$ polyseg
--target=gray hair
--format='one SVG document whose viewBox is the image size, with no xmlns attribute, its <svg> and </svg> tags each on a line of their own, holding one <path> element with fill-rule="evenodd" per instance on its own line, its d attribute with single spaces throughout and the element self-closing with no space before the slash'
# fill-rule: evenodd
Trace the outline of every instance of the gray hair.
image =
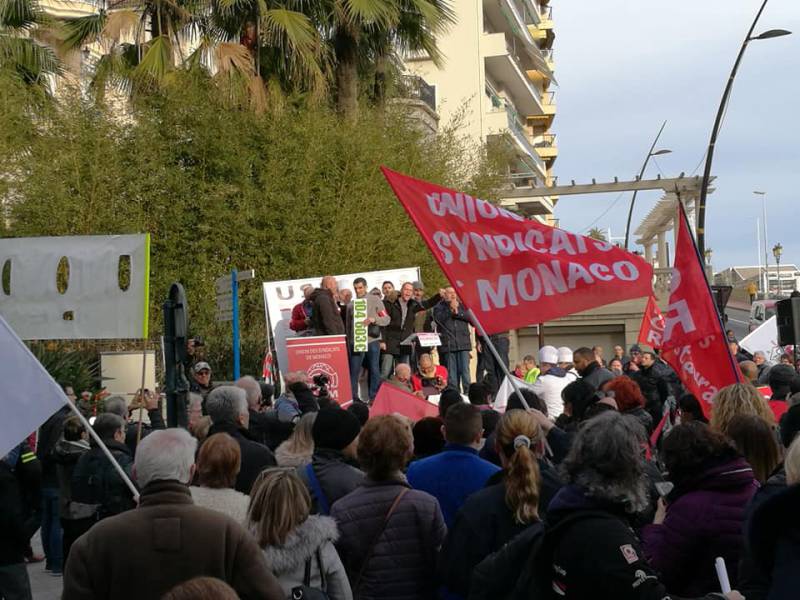
<svg viewBox="0 0 800 600">
<path fill-rule="evenodd" d="M 188 406 L 191 410 L 192 407 L 199 407 L 202 405 L 203 399 L 202 395 L 198 393 L 194 392 L 188 392 Z"/>
<path fill-rule="evenodd" d="M 628 513 L 642 512 L 649 504 L 646 476 L 644 470 L 644 456 L 643 445 L 646 439 L 645 429 L 634 417 L 622 415 L 616 412 L 606 412 L 584 422 L 574 440 L 571 448 L 561 467 L 565 483 L 579 486 L 586 489 L 590 497 L 623 505 Z"/>
<path fill-rule="evenodd" d="M 181 483 L 189 483 L 191 475 L 191 469 L 194 464 L 197 442 L 186 430 L 177 428 L 154 431 L 140 441 L 137 447 L 134 463 L 135 478 L 140 488 L 144 488 L 150 483 L 156 481 L 177 481 Z"/>
<path fill-rule="evenodd" d="M 117 395 L 113 395 L 106 399 L 104 405 L 104 412 L 114 414 L 126 419 L 128 415 L 127 401 L 123 396 Z"/>
<path fill-rule="evenodd" d="M 212 423 L 236 423 L 238 415 L 248 414 L 248 406 L 246 394 L 244 390 L 238 387 L 232 386 L 220 386 L 211 391 L 206 400 L 206 411 L 211 419 Z"/>
<path fill-rule="evenodd" d="M 262 398 L 261 388 L 258 382 L 251 376 L 243 376 L 235 382 L 236 387 L 238 387 L 244 390 L 246 394 L 246 399 L 249 407 L 253 408 L 257 408 Z"/>
<path fill-rule="evenodd" d="M 112 439 L 117 432 L 121 430 L 124 432 L 126 427 L 126 420 L 118 415 L 113 413 L 102 413 L 96 418 L 92 427 L 95 432 L 104 441 Z"/>
<path fill-rule="evenodd" d="M 767 357 L 765 352 L 763 351 L 758 350 L 753 353 L 753 357 L 760 357 L 765 359 L 765 361 Z"/>
</svg>

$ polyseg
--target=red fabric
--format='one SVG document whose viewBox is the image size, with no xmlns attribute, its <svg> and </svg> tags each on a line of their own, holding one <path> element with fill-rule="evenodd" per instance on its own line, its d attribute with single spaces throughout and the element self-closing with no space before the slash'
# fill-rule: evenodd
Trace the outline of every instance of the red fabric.
<svg viewBox="0 0 800 600">
<path fill-rule="evenodd" d="M 769 405 L 775 417 L 776 422 L 778 422 L 789 407 L 787 402 L 778 400 L 777 401 L 769 400 L 772 396 L 772 390 L 770 386 L 760 386 L 756 388 L 768 402 Z"/>
<path fill-rule="evenodd" d="M 607 242 L 569 233 L 525 218 L 485 201 L 431 183 L 405 176 L 382 167 L 384 175 L 466 307 L 472 310 L 489 334 L 525 327 L 534 322 L 544 322 L 591 308 L 652 293 L 652 266 L 639 257 Z"/>
<path fill-rule="evenodd" d="M 440 377 L 446 383 L 448 379 L 448 371 L 444 366 L 440 365 L 436 365 L 434 377 Z M 422 377 L 418 374 L 414 374 L 412 377 L 412 387 L 415 392 L 422 390 Z"/>
<path fill-rule="evenodd" d="M 688 390 L 697 397 L 706 415 L 710 413 L 711 402 L 719 389 L 742 380 L 740 371 L 728 348 L 726 337 L 712 296 L 705 277 L 703 264 L 699 257 L 682 205 L 679 203 L 678 221 L 679 225 L 669 304 L 664 314 L 665 322 L 662 349 L 662 358 L 673 367 Z"/>
<path fill-rule="evenodd" d="M 293 307 L 291 314 L 291 318 L 289 328 L 296 332 L 304 331 L 307 329 L 306 320 L 307 316 L 304 309 L 303 303 L 301 302 Z"/>
<path fill-rule="evenodd" d="M 660 349 L 661 347 L 665 324 L 664 318 L 654 296 L 650 296 L 643 317 L 638 339 L 639 343 L 652 347 L 654 349 Z"/>
<path fill-rule="evenodd" d="M 370 417 L 398 413 L 416 421 L 429 416 L 438 417 L 438 407 L 426 400 L 398 388 L 385 382 L 380 387 L 375 399 L 370 408 Z"/>
</svg>

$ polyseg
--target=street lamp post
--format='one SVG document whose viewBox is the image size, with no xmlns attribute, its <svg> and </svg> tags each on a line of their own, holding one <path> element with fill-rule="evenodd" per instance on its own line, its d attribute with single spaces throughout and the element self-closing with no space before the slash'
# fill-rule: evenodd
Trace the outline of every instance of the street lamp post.
<svg viewBox="0 0 800 600">
<path fill-rule="evenodd" d="M 762 232 L 763 242 L 764 264 L 764 269 L 762 278 L 764 297 L 768 298 L 768 284 L 769 280 L 768 273 L 768 232 L 767 225 L 766 192 L 760 191 L 753 191 L 755 195 L 761 196 L 762 202 Z"/>
<path fill-rule="evenodd" d="M 782 289 L 780 269 L 780 261 L 782 253 L 782 245 L 779 243 L 773 247 L 772 251 L 776 261 L 777 279 L 777 296 L 778 298 L 782 297 Z"/>
<path fill-rule="evenodd" d="M 655 147 L 668 121 L 665 120 L 653 142 L 640 171 L 638 178 L 640 181 L 644 175 L 647 165 L 651 157 L 664 155 L 673 152 L 668 149 L 660 149 L 656 151 Z M 635 202 L 638 190 L 634 190 L 629 209 L 627 220 L 624 244 L 624 248 L 627 250 L 629 246 L 630 229 L 631 225 Z"/>
<path fill-rule="evenodd" d="M 770 30 L 756 36 L 752 36 L 756 26 L 769 0 L 764 0 L 742 44 L 724 90 L 721 102 L 717 112 L 706 155 L 706 159 L 697 212 L 697 245 L 700 252 L 704 253 L 705 243 L 705 221 L 706 203 L 715 146 L 719 131 L 738 69 L 746 49 L 750 41 L 769 39 L 789 35 L 789 31 L 780 29 Z"/>
</svg>

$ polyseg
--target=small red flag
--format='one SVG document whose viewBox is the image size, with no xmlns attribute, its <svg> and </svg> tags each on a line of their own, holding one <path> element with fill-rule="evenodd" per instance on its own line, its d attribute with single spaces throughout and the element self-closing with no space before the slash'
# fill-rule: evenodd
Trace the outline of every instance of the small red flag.
<svg viewBox="0 0 800 600">
<path fill-rule="evenodd" d="M 650 296 L 643 316 L 638 339 L 640 343 L 651 347 L 654 349 L 660 349 L 662 344 L 665 324 L 664 317 L 660 309 L 654 296 Z"/>
</svg>

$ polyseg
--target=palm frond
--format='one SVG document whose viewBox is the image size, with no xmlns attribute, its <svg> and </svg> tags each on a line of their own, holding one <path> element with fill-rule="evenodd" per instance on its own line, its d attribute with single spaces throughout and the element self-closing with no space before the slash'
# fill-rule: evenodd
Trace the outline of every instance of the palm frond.
<svg viewBox="0 0 800 600">
<path fill-rule="evenodd" d="M 163 81 L 166 74 L 172 67 L 172 45 L 168 35 L 162 35 L 154 38 L 146 44 L 147 48 L 141 60 L 134 70 L 133 75 L 136 85 L 143 88 L 148 88 L 153 87 L 159 84 Z"/>
<path fill-rule="evenodd" d="M 44 84 L 48 75 L 59 75 L 63 73 L 62 65 L 55 54 L 51 49 L 36 43 L 33 39 L 0 34 L 0 67 L 9 68 L 17 73 L 26 83 Z"/>
<path fill-rule="evenodd" d="M 97 41 L 100 37 L 106 27 L 109 17 L 105 11 L 101 9 L 98 13 L 70 19 L 66 19 L 63 25 L 65 36 L 60 46 L 66 51 L 78 50 L 82 48 L 86 45 Z"/>
<path fill-rule="evenodd" d="M 388 27 L 397 19 L 399 15 L 397 3 L 393 0 L 345 0 L 344 9 L 345 14 L 352 24 L 364 25 L 373 24 L 383 27 Z"/>
<path fill-rule="evenodd" d="M 126 36 L 134 32 L 139 24 L 141 17 L 137 11 L 129 9 L 122 9 L 109 12 L 103 33 L 103 37 L 109 40 L 120 41 Z M 137 39 L 137 43 L 143 41 Z"/>
<path fill-rule="evenodd" d="M 221 43 L 216 46 L 215 53 L 216 65 L 220 73 L 227 74 L 233 71 L 237 72 L 247 77 L 251 77 L 255 76 L 255 67 L 251 56 L 246 47 L 239 44 L 231 43 Z"/>
<path fill-rule="evenodd" d="M 41 19 L 44 17 L 44 13 L 35 0 L 0 0 L 0 28 L 26 30 L 40 23 Z"/>
</svg>

